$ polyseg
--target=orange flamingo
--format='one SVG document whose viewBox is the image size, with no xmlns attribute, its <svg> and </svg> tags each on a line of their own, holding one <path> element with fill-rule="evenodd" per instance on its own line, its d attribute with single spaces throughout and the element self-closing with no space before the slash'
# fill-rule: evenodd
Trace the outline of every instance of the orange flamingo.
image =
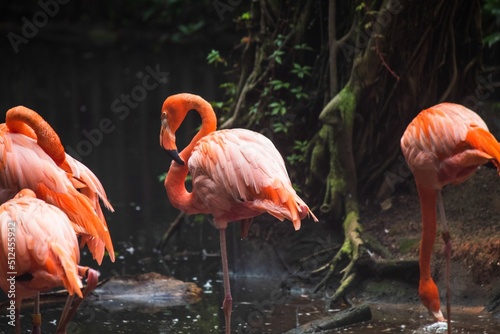
<svg viewBox="0 0 500 334">
<path fill-rule="evenodd" d="M 422 217 L 422 236 L 420 248 L 419 263 L 420 268 L 419 295 L 423 303 L 437 322 L 445 321 L 441 310 L 438 289 L 431 276 L 430 264 L 432 249 L 436 236 L 436 203 L 438 207 L 443 225 L 443 238 L 445 242 L 445 252 L 448 264 L 451 251 L 450 239 L 440 190 L 448 183 L 457 184 L 463 182 L 474 174 L 478 167 L 489 161 L 493 162 L 500 171 L 500 145 L 488 129 L 485 123 L 477 114 L 461 105 L 450 103 L 442 103 L 422 111 L 409 125 L 401 139 L 401 148 L 408 164 L 414 176 L 420 200 Z M 448 314 L 448 331 L 450 331 L 450 314 Z"/>
<path fill-rule="evenodd" d="M 32 189 L 38 198 L 58 207 L 66 213 L 73 225 L 75 232 L 82 237 L 82 245 L 87 244 L 94 258 L 101 264 L 106 247 L 112 261 L 114 262 L 114 252 L 112 242 L 104 216 L 99 203 L 99 198 L 109 210 L 113 211 L 112 205 L 108 202 L 105 191 L 97 177 L 83 164 L 66 154 L 58 136 L 46 121 L 34 111 L 22 106 L 18 106 L 9 110 L 6 115 L 6 123 L 0 124 L 0 203 L 4 202 L 15 195 L 19 191 L 24 188 Z"/>
<path fill-rule="evenodd" d="M 174 207 L 189 214 L 204 213 L 214 216 L 214 225 L 219 231 L 225 296 L 222 307 L 225 315 L 226 334 L 230 332 L 232 304 L 227 257 L 225 231 L 229 222 L 242 220 L 241 233 L 243 239 L 247 234 L 253 217 L 267 212 L 283 222 L 285 218 L 293 222 L 295 230 L 300 229 L 301 219 L 310 214 L 316 222 L 317 219 L 305 203 L 296 193 L 291 184 L 282 157 L 269 139 L 259 133 L 243 129 L 233 129 L 216 131 L 216 117 L 211 105 L 199 96 L 185 93 L 171 96 L 165 100 L 161 113 L 160 145 L 172 156 L 173 160 L 164 183 L 169 200 Z M 185 149 L 178 153 L 174 135 L 190 110 L 195 110 L 200 114 L 202 123 L 199 131 Z M 186 191 L 185 180 L 189 172 L 192 179 L 192 192 Z"/>
<path fill-rule="evenodd" d="M 56 287 L 63 286 L 68 290 L 70 296 L 58 325 L 57 333 L 64 333 L 67 325 L 76 311 L 76 309 L 86 295 L 95 288 L 99 277 L 95 270 L 85 267 L 78 266 L 80 256 L 77 237 L 67 216 L 60 209 L 37 198 L 31 189 L 23 189 L 13 198 L 0 206 L 0 287 L 9 297 L 14 308 L 16 333 L 21 333 L 20 314 L 22 299 L 35 297 L 35 313 L 33 319 L 34 331 L 39 329 L 41 318 L 39 311 L 39 292 L 47 291 Z M 80 277 L 87 274 L 88 284 L 82 295 L 82 285 Z M 71 297 L 74 293 L 81 298 L 71 307 Z"/>
</svg>

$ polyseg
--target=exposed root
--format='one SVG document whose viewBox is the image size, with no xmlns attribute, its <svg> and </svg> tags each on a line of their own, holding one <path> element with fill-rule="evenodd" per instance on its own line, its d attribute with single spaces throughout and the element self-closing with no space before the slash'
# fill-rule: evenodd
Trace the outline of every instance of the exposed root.
<svg viewBox="0 0 500 334">
<path fill-rule="evenodd" d="M 327 268 L 328 270 L 324 277 L 316 286 L 314 290 L 316 292 L 326 287 L 331 278 L 337 271 L 339 264 L 348 259 L 349 263 L 339 272 L 343 274 L 340 283 L 331 300 L 333 302 L 344 296 L 345 294 L 355 281 L 356 275 L 356 264 L 360 257 L 360 248 L 364 243 L 360 235 L 362 228 L 358 221 L 358 212 L 354 209 L 346 217 L 343 224 L 345 235 L 344 242 L 342 246 L 330 262 L 315 271 L 318 272 Z"/>
</svg>

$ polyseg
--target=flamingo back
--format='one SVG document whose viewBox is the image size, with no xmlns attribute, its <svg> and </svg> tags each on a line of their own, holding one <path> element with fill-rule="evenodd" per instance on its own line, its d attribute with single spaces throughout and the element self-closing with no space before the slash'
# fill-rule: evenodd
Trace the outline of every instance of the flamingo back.
<svg viewBox="0 0 500 334">
<path fill-rule="evenodd" d="M 418 182 L 425 183 L 439 189 L 449 183 L 460 183 L 472 176 L 479 166 L 492 159 L 496 161 L 500 159 L 500 148 L 496 139 L 492 136 L 483 120 L 474 112 L 458 104 L 450 103 L 442 103 L 423 111 L 409 124 L 401 140 L 401 148 L 408 164 Z"/>
<path fill-rule="evenodd" d="M 2 188 L 1 196 L 0 200 L 2 203 L 13 197 L 20 190 L 24 188 L 34 189 L 34 185 L 38 184 L 42 180 L 47 183 L 47 186 L 53 189 L 57 192 L 65 192 L 67 185 L 67 178 L 63 170 L 59 169 L 53 160 L 38 145 L 35 140 L 22 134 L 8 132 L 8 130 L 5 124 L 0 124 L 0 188 Z"/>
</svg>

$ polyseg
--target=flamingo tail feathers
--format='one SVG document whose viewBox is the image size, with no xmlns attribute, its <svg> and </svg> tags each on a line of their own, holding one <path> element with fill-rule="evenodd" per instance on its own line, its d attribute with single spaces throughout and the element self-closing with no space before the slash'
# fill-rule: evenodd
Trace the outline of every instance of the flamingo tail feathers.
<svg viewBox="0 0 500 334">
<path fill-rule="evenodd" d="M 41 183 L 36 192 L 38 197 L 62 209 L 66 214 L 72 223 L 76 233 L 82 236 L 82 242 L 87 244 L 91 253 L 98 263 L 101 264 L 104 254 L 102 250 L 102 242 L 108 251 L 111 261 L 115 261 L 114 250 L 109 231 L 106 223 L 104 219 L 99 217 L 103 213 L 96 212 L 89 198 L 76 190 L 70 189 L 68 193 L 58 193 L 49 189 Z"/>
<path fill-rule="evenodd" d="M 78 268 L 74 260 L 71 259 L 71 255 L 69 254 L 56 243 L 51 243 L 50 248 L 55 258 L 51 257 L 47 258 L 47 267 L 48 271 L 54 274 L 58 274 L 62 281 L 64 286 L 68 291 L 70 295 L 76 294 L 83 299 L 81 290 L 82 286 L 82 282 L 78 275 Z"/>
<path fill-rule="evenodd" d="M 301 220 L 310 215 L 316 223 L 318 220 L 305 203 L 296 195 L 292 195 L 284 190 L 277 188 L 279 189 L 275 189 L 276 194 L 268 199 L 254 201 L 253 205 L 263 209 L 276 218 L 282 221 L 286 219 L 290 220 L 293 224 L 295 230 L 299 230 L 301 226 Z"/>
<path fill-rule="evenodd" d="M 469 144 L 478 150 L 485 153 L 490 156 L 491 161 L 493 162 L 500 174 L 500 145 L 493 135 L 486 130 L 481 128 L 475 128 L 477 129 L 471 130 L 467 133 L 466 140 Z"/>
</svg>

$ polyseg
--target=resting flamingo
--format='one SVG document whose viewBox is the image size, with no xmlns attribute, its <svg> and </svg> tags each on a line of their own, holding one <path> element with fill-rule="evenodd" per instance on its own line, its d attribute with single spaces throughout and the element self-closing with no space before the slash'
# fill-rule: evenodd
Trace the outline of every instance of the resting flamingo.
<svg viewBox="0 0 500 334">
<path fill-rule="evenodd" d="M 16 333 L 21 333 L 20 314 L 22 299 L 35 297 L 35 312 L 33 320 L 34 329 L 40 331 L 41 317 L 39 313 L 39 293 L 61 286 L 65 287 L 70 295 L 58 325 L 57 333 L 65 333 L 66 326 L 76 311 L 79 304 L 87 294 L 95 288 L 98 280 L 98 273 L 94 270 L 87 267 L 78 266 L 80 256 L 77 237 L 67 216 L 60 209 L 37 198 L 31 189 L 23 189 L 13 198 L 0 206 L 0 287 L 10 297 L 15 309 L 14 316 Z M 82 294 L 82 284 L 80 276 L 87 276 L 87 287 Z M 71 305 L 73 294 L 79 295 L 80 299 Z"/>
<path fill-rule="evenodd" d="M 291 184 L 282 157 L 269 139 L 259 133 L 243 129 L 233 129 L 216 131 L 216 116 L 210 104 L 199 96 L 185 93 L 171 96 L 165 100 L 161 113 L 160 145 L 171 155 L 173 159 L 164 183 L 169 200 L 174 207 L 189 214 L 203 213 L 212 215 L 215 227 L 220 231 L 220 243 L 225 297 L 223 303 L 225 319 L 226 333 L 230 333 L 232 305 L 227 257 L 225 233 L 228 223 L 241 220 L 242 238 L 247 235 L 253 217 L 267 212 L 281 221 L 285 219 L 291 220 L 296 231 L 300 228 L 301 220 L 310 214 L 316 222 L 317 219 L 305 203 L 296 193 Z M 189 110 L 196 110 L 201 117 L 201 127 L 188 146 L 181 153 L 177 151 L 175 134 Z M 189 172 L 191 176 L 192 191 L 188 192 L 184 183 Z"/>
<path fill-rule="evenodd" d="M 436 203 L 439 209 L 443 228 L 443 236 L 448 263 L 451 250 L 450 239 L 440 190 L 449 183 L 456 184 L 463 182 L 474 174 L 478 167 L 492 160 L 500 172 L 500 145 L 488 129 L 485 123 L 477 114 L 461 105 L 450 103 L 442 103 L 423 111 L 410 123 L 401 139 L 401 148 L 408 164 L 414 176 L 420 200 L 422 217 L 422 238 L 420 247 L 419 264 L 420 268 L 419 295 L 423 303 L 437 322 L 446 321 L 441 311 L 438 289 L 431 276 L 430 264 L 433 245 L 436 237 Z M 450 331 L 450 317 L 448 313 L 448 331 Z"/>
<path fill-rule="evenodd" d="M 82 244 L 87 244 L 95 260 L 101 264 L 106 248 L 112 261 L 114 262 L 114 251 L 109 231 L 98 200 L 102 200 L 107 209 L 114 211 L 107 198 L 103 187 L 97 177 L 83 164 L 66 154 L 58 136 L 46 121 L 34 111 L 23 106 L 17 106 L 6 112 L 6 123 L 0 124 L 0 204 L 11 198 L 23 188 L 32 189 L 38 198 L 58 207 L 66 213 L 72 223 L 76 233 L 82 238 Z"/>
</svg>

